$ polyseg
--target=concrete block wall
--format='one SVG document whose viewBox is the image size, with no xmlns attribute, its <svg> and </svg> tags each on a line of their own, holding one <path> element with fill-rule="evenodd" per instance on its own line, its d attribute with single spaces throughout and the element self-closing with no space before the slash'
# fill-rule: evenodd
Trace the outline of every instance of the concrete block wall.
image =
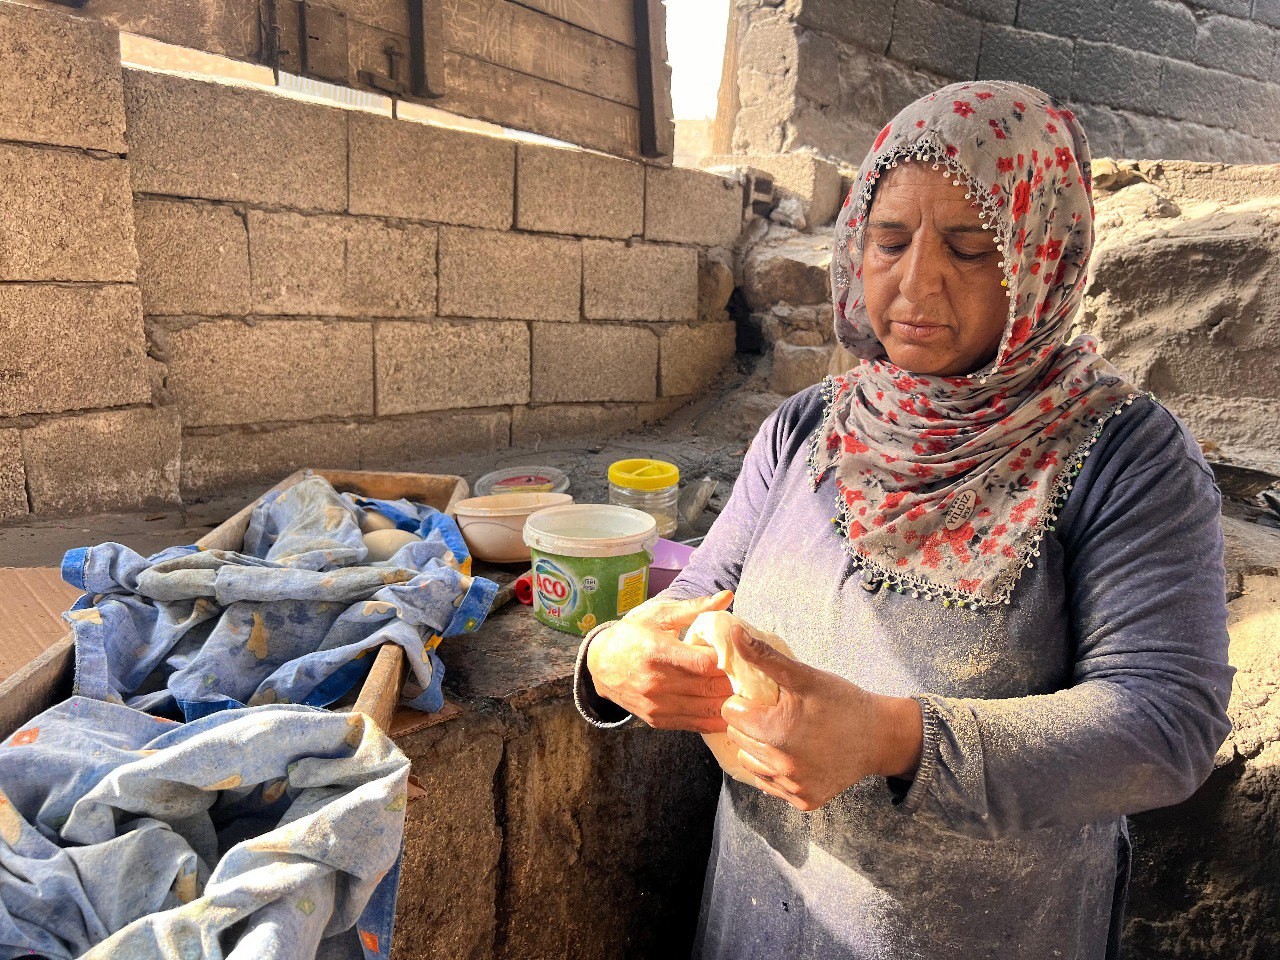
<svg viewBox="0 0 1280 960">
<path fill-rule="evenodd" d="M 62 514 L 178 499 L 180 435 L 173 412 L 152 403 L 161 368 L 150 358 L 140 293 L 129 168 L 126 159 L 124 95 L 117 36 L 100 25 L 3 3 L 0 7 L 0 176 L 6 209 L 0 220 L 0 522 L 32 512 Z"/>
<path fill-rule="evenodd" d="M 703 390 L 733 353 L 734 335 L 715 277 L 741 226 L 741 187 L 725 179 L 320 104 L 250 84 L 120 67 L 118 36 L 101 25 L 0 1 L 0 173 L 10 211 L 0 230 L 0 519 L 138 507 L 276 479 L 298 466 L 383 467 L 449 453 L 635 426 L 662 417 Z"/>
<path fill-rule="evenodd" d="M 1095 155 L 1265 164 L 1280 160 L 1280 4 L 1253 0 L 1084 0 L 1074 3 L 1042 0 L 738 0 L 736 61 L 739 107 L 731 129 L 734 154 L 809 151 L 857 167 L 882 125 L 910 101 L 949 82 L 977 79 L 1008 79 L 1037 86 L 1071 105 L 1085 124 Z"/>
</svg>

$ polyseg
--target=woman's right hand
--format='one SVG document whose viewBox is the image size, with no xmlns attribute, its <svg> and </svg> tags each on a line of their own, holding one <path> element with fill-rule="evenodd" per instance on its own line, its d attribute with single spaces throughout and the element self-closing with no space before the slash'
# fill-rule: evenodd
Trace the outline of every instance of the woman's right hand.
<svg viewBox="0 0 1280 960">
<path fill-rule="evenodd" d="M 679 601 L 650 600 L 629 612 L 623 619 L 598 633 L 587 650 L 587 666 L 597 693 L 655 728 L 685 730 L 703 733 L 723 732 L 728 728 L 720 712 L 724 702 L 733 692 L 727 676 L 719 667 L 714 649 L 684 643 L 679 636 L 702 612 L 728 609 L 734 598 L 730 590 L 712 596 Z"/>
</svg>

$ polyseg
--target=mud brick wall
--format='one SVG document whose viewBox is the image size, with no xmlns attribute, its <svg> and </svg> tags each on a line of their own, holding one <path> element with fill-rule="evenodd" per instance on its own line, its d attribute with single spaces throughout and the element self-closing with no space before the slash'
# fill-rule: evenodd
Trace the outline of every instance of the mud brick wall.
<svg viewBox="0 0 1280 960">
<path fill-rule="evenodd" d="M 729 34 L 728 89 L 722 87 L 715 153 L 756 154 L 807 150 L 857 166 L 883 124 L 907 103 L 949 82 L 977 79 L 1006 79 L 1032 84 L 1071 104 L 1087 127 L 1095 156 L 1204 160 L 1234 163 L 1270 163 L 1280 158 L 1280 4 L 1270 0 L 1083 0 L 1071 3 L 1046 0 L 737 0 Z"/>
<path fill-rule="evenodd" d="M 734 353 L 734 333 L 719 278 L 741 224 L 741 188 L 719 177 L 324 105 L 259 86 L 121 67 L 117 34 L 94 23 L 0 1 L 0 173 L 7 208 L 0 226 L 0 520 L 171 503 L 281 476 L 300 465 L 373 468 L 429 459 L 433 455 L 636 425 L 658 419 L 698 394 Z"/>
</svg>

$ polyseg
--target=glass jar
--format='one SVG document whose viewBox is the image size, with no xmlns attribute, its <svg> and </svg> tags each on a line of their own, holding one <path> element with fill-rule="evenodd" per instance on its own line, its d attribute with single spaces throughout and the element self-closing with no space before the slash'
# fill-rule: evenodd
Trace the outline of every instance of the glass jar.
<svg viewBox="0 0 1280 960">
<path fill-rule="evenodd" d="M 643 511 L 654 518 L 659 536 L 666 538 L 675 533 L 678 521 L 679 469 L 673 464 L 663 461 L 648 459 L 628 459 L 614 462 L 608 470 L 610 503 Z"/>
</svg>

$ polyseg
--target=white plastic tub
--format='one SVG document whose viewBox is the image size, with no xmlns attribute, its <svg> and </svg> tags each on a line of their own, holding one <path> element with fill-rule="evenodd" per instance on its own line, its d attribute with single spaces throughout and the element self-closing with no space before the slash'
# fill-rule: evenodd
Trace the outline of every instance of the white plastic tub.
<svg viewBox="0 0 1280 960">
<path fill-rule="evenodd" d="M 529 562 L 530 550 L 523 540 L 524 525 L 529 516 L 540 510 L 572 504 L 574 499 L 570 494 L 544 492 L 522 493 L 516 492 L 469 498 L 455 504 L 453 511 L 464 539 L 473 556 L 482 561 L 497 563 Z"/>
</svg>

